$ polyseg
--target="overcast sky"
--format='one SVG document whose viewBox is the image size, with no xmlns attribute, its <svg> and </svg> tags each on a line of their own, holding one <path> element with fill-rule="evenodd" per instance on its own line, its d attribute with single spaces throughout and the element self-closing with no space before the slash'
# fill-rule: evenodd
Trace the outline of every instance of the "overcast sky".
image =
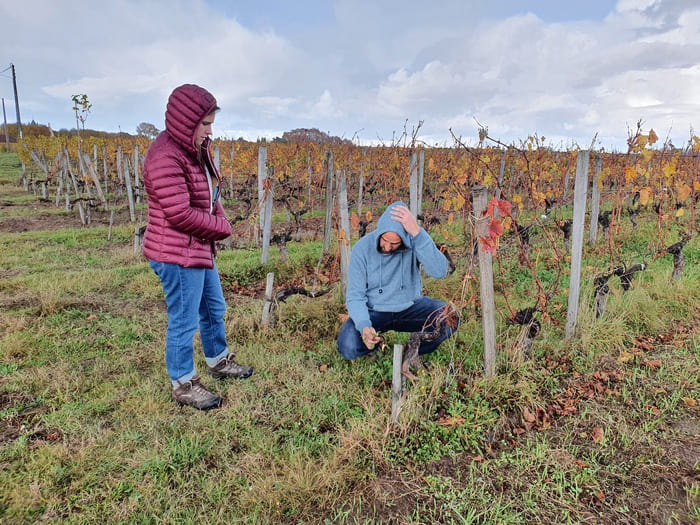
<svg viewBox="0 0 700 525">
<path fill-rule="evenodd" d="M 162 130 L 167 95 L 181 83 L 198 83 L 214 93 L 222 109 L 216 117 L 215 135 L 236 138 L 275 137 L 292 128 L 311 127 L 364 144 L 389 142 L 422 123 L 419 137 L 430 145 L 453 145 L 450 130 L 472 145 L 478 142 L 477 121 L 488 127 L 490 136 L 516 145 L 534 132 L 556 147 L 589 147 L 597 133 L 597 147 L 623 151 L 628 133 L 641 118 L 645 131 L 652 127 L 663 141 L 668 136 L 677 147 L 686 144 L 694 124 L 700 126 L 700 0 L 340 0 L 23 0 L 18 2 L 0 1 L 0 71 L 15 64 L 22 122 L 37 121 L 56 129 L 76 127 L 70 96 L 85 93 L 93 106 L 85 127 L 134 133 L 139 122 L 150 122 Z M 5 100 L 8 123 L 16 121 L 10 69 L 0 72 L 0 94 Z"/>
</svg>

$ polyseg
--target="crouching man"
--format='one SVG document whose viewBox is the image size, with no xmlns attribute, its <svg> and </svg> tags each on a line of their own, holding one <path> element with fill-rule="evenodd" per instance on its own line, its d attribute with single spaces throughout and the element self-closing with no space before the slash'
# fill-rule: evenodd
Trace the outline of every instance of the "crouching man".
<svg viewBox="0 0 700 525">
<path fill-rule="evenodd" d="M 349 316 L 340 331 L 337 343 L 339 353 L 346 359 L 350 360 L 370 353 L 382 339 L 378 334 L 390 330 L 401 332 L 420 332 L 425 329 L 435 331 L 437 324 L 442 326 L 437 337 L 433 340 L 421 342 L 418 351 L 421 355 L 431 353 L 445 340 L 451 336 L 454 330 L 445 320 L 445 303 L 422 295 L 421 266 L 428 276 L 440 279 L 448 274 L 448 262 L 427 232 L 419 226 L 416 219 L 403 202 L 395 202 L 380 216 L 376 230 L 362 238 L 353 247 L 349 267 L 346 305 Z"/>
</svg>

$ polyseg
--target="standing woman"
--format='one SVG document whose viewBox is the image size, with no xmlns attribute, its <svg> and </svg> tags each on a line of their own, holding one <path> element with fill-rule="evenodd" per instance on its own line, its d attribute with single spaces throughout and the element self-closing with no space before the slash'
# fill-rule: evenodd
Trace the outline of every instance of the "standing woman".
<svg viewBox="0 0 700 525">
<path fill-rule="evenodd" d="M 231 227 L 218 196 L 220 178 L 212 160 L 210 150 L 212 127 L 218 107 L 213 95 L 198 85 L 186 84 L 174 89 L 169 98 L 165 114 L 165 131 L 161 132 L 151 145 L 146 156 L 143 177 L 148 196 L 148 222 L 143 245 L 143 253 L 162 283 L 168 315 L 166 342 L 166 367 L 172 383 L 172 396 L 175 402 L 204 410 L 220 406 L 222 398 L 202 386 L 194 365 L 194 335 L 198 327 L 209 374 L 216 378 L 247 378 L 254 372 L 252 368 L 237 364 L 234 360 L 235 354 L 227 346 L 224 319 L 226 305 L 214 257 L 216 251 L 215 242 L 231 235 Z"/>
</svg>

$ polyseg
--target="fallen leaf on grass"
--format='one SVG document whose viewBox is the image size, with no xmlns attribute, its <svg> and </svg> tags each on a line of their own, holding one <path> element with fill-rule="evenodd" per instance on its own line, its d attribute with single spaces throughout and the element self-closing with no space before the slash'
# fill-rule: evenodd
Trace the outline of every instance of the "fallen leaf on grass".
<svg viewBox="0 0 700 525">
<path fill-rule="evenodd" d="M 460 415 L 450 416 L 438 419 L 438 422 L 440 425 L 449 427 L 452 426 L 460 426 L 464 424 L 466 420 Z"/>
<path fill-rule="evenodd" d="M 473 461 L 480 463 L 484 462 L 485 460 L 483 456 L 481 455 L 477 455 L 472 457 Z"/>
<path fill-rule="evenodd" d="M 644 405 L 644 409 L 645 408 L 651 411 L 652 414 L 656 416 L 659 416 L 661 412 L 659 408 L 653 405 L 652 405 L 646 404 L 648 405 Z"/>
<path fill-rule="evenodd" d="M 578 467 L 583 468 L 587 467 L 588 465 L 587 463 L 579 459 L 577 459 L 576 462 L 575 462 Z"/>
<path fill-rule="evenodd" d="M 662 364 L 661 360 L 657 359 L 653 360 L 644 360 L 642 361 L 642 365 L 647 367 L 651 369 L 656 369 L 660 368 Z"/>
<path fill-rule="evenodd" d="M 535 422 L 536 418 L 534 414 L 526 407 L 524 408 L 523 409 L 523 418 L 526 422 L 531 423 Z"/>
<path fill-rule="evenodd" d="M 329 367 L 329 365 L 327 364 L 323 364 L 319 366 L 319 371 L 321 372 L 325 372 Z"/>
<path fill-rule="evenodd" d="M 633 360 L 634 358 L 634 354 L 630 352 L 622 351 L 624 352 L 621 352 L 617 359 L 618 363 L 627 363 Z"/>
<path fill-rule="evenodd" d="M 682 397 L 681 399 L 685 402 L 688 407 L 694 407 L 697 405 L 697 401 L 695 399 L 688 397 Z"/>
<path fill-rule="evenodd" d="M 603 442 L 604 438 L 604 432 L 602 428 L 603 427 L 594 427 L 591 432 L 591 436 L 594 442 L 599 444 Z"/>
</svg>

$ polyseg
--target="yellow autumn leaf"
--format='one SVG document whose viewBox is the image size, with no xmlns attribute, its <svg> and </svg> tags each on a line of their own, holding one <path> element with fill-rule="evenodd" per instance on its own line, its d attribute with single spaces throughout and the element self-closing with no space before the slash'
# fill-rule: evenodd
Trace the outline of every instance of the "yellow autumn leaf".
<svg viewBox="0 0 700 525">
<path fill-rule="evenodd" d="M 694 190 L 696 191 L 700 191 L 700 182 L 694 182 Z"/>
<path fill-rule="evenodd" d="M 654 152 L 655 151 L 646 149 L 642 151 L 642 156 L 644 160 L 645 164 L 646 163 L 650 162 L 654 154 Z"/>
<path fill-rule="evenodd" d="M 684 183 L 681 183 L 678 188 L 678 200 L 682 202 L 686 200 L 690 194 L 691 190 L 690 186 Z"/>
<path fill-rule="evenodd" d="M 676 212 L 675 217 L 678 218 L 682 217 L 684 214 L 684 208 L 679 208 Z"/>
<path fill-rule="evenodd" d="M 696 406 L 697 402 L 695 399 L 688 397 L 682 397 L 681 399 L 685 402 L 688 407 L 692 407 L 691 408 Z"/>
<path fill-rule="evenodd" d="M 630 352 L 622 351 L 617 359 L 618 363 L 626 363 L 631 361 L 634 359 L 634 355 Z"/>
<path fill-rule="evenodd" d="M 640 188 L 639 194 L 640 192 L 640 203 L 645 206 L 648 202 L 650 198 L 651 194 L 651 190 L 649 187 L 645 187 L 641 189 Z"/>
<path fill-rule="evenodd" d="M 657 143 L 658 137 L 654 130 L 652 129 L 650 129 L 648 136 L 648 142 L 651 144 Z"/>
<path fill-rule="evenodd" d="M 630 183 L 635 178 L 637 173 L 635 168 L 631 166 L 627 166 L 624 171 L 625 171 L 625 178 L 627 183 Z"/>
</svg>

